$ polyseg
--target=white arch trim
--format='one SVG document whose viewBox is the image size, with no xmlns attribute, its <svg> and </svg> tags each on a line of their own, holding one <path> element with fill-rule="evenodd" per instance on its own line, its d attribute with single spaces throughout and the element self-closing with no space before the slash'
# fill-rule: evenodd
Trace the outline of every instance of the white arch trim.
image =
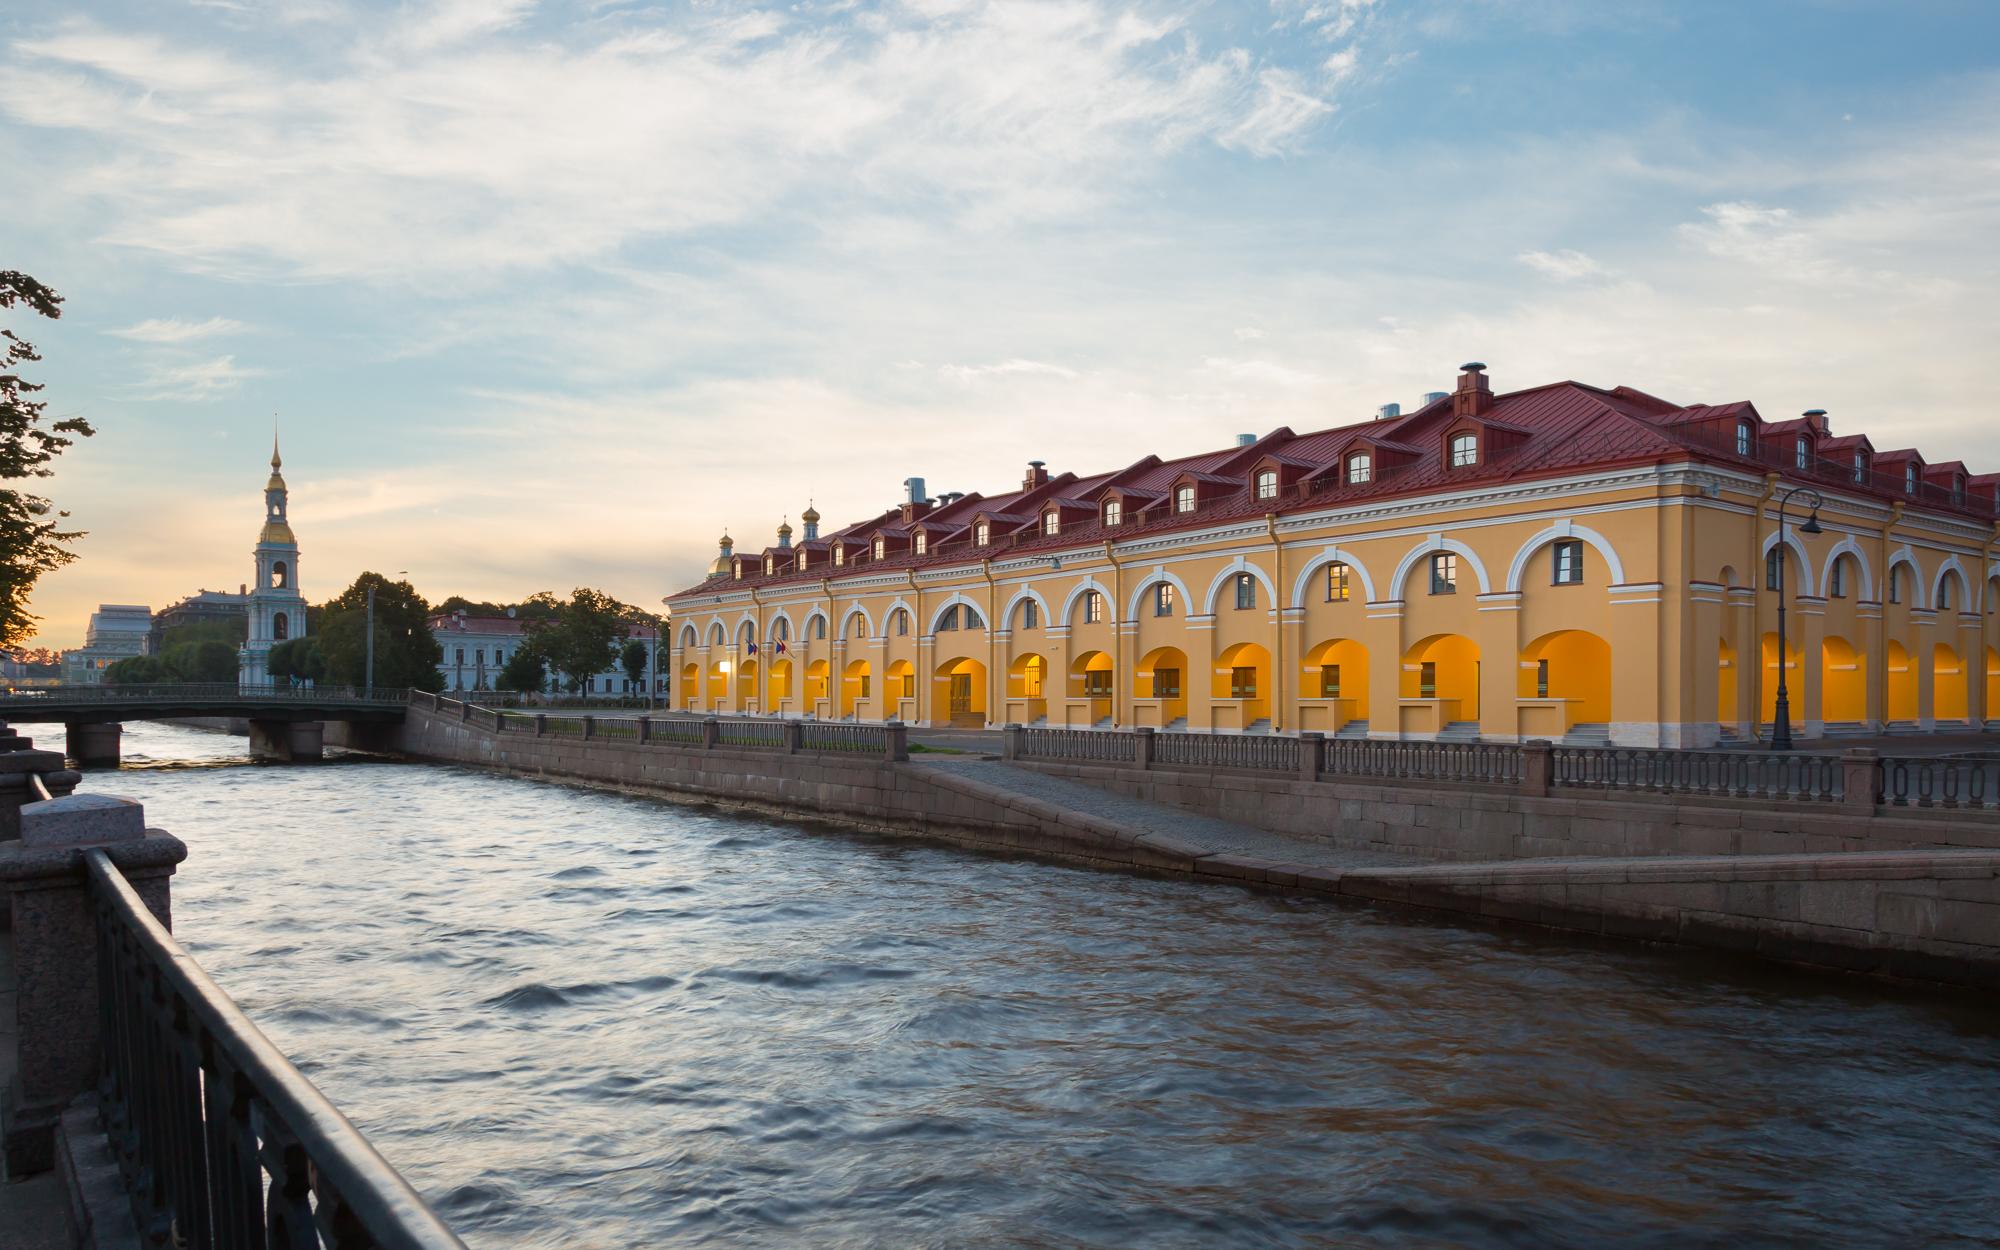
<svg viewBox="0 0 2000 1250">
<path fill-rule="evenodd" d="M 1374 585 L 1365 565 L 1356 556 L 1335 545 L 1330 545 L 1305 565 L 1297 578 L 1290 602 L 1290 607 L 1301 608 L 1306 607 L 1305 594 L 1315 574 L 1326 565 L 1337 562 L 1344 563 L 1359 577 L 1363 591 L 1363 602 L 1372 602 L 1376 600 Z"/>
<path fill-rule="evenodd" d="M 1916 608 L 1929 608 L 1929 602 L 1923 598 L 1928 593 L 1921 568 L 1910 547 L 1905 545 L 1890 555 L 1885 573 L 1885 582 L 1893 580 L 1895 570 L 1900 565 L 1907 565 L 1912 571 L 1910 582 L 1914 594 L 1920 601 L 1905 606 Z M 1885 583 L 1885 601 L 1887 596 Z"/>
<path fill-rule="evenodd" d="M 738 643 L 761 641 L 757 631 L 757 622 L 755 616 L 746 610 L 737 619 L 733 628 L 732 633 Z M 750 631 L 746 639 L 745 633 L 746 628 Z"/>
<path fill-rule="evenodd" d="M 1280 603 L 1278 592 L 1270 577 L 1261 567 L 1248 561 L 1244 556 L 1238 555 L 1231 563 L 1217 574 L 1210 584 L 1203 601 L 1202 612 L 1208 615 L 1214 614 L 1216 599 L 1223 586 L 1231 581 L 1239 574 L 1247 573 L 1253 576 L 1263 587 L 1271 607 L 1275 610 Z"/>
<path fill-rule="evenodd" d="M 700 645 L 700 632 L 695 625 L 690 622 L 684 625 L 680 635 L 682 650 L 694 649 Z"/>
<path fill-rule="evenodd" d="M 1030 586 L 1022 589 L 1009 599 L 1001 616 L 1004 628 L 1011 630 L 1016 610 L 1025 601 L 1032 601 L 1039 605 L 1042 621 L 1052 624 L 1058 623 L 1054 617 L 1045 598 L 1037 590 Z"/>
<path fill-rule="evenodd" d="M 713 620 L 706 632 L 709 646 L 728 645 L 728 629 L 721 620 Z"/>
<path fill-rule="evenodd" d="M 1801 583 L 1794 593 L 1814 597 L 1818 592 L 1810 557 L 1803 543 L 1796 534 L 1788 528 L 1784 536 L 1786 546 L 1796 555 Z M 1768 561 L 1769 555 L 1778 542 L 1778 533 L 1775 529 L 1764 540 L 1759 553 L 1760 559 Z M 1763 569 L 1757 572 L 1760 579 L 1758 585 L 1762 585 Z"/>
<path fill-rule="evenodd" d="M 1159 566 L 1155 567 L 1144 576 L 1143 582 L 1133 594 L 1125 620 L 1136 621 L 1141 618 L 1142 607 L 1149 592 L 1158 584 L 1165 583 L 1175 587 L 1184 612 L 1193 605 L 1193 598 L 1188 588 L 1181 578 Z"/>
<path fill-rule="evenodd" d="M 828 620 L 827 615 L 822 609 L 815 607 L 809 611 L 805 617 L 798 637 L 800 641 L 810 641 L 814 620 Z"/>
<path fill-rule="evenodd" d="M 1820 572 L 1820 586 L 1830 589 L 1832 585 L 1832 573 L 1836 561 L 1845 554 L 1853 556 L 1861 573 L 1860 599 L 1875 601 L 1875 587 L 1872 570 L 1865 551 L 1851 535 L 1830 549 Z"/>
<path fill-rule="evenodd" d="M 1573 539 L 1583 542 L 1595 550 L 1604 562 L 1611 586 L 1624 585 L 1626 580 L 1621 560 L 1612 543 L 1599 532 L 1565 519 L 1548 526 L 1527 539 L 1513 557 L 1508 572 L 1505 590 L 1519 593 L 1528 564 L 1542 547 L 1561 539 Z"/>
<path fill-rule="evenodd" d="M 1939 567 L 1931 583 L 1930 605 L 1938 605 L 1942 600 L 1942 590 L 1946 577 L 1954 573 L 1958 574 L 1961 592 L 1957 606 L 1950 610 L 1962 612 L 1967 610 L 1971 601 L 1970 588 L 1970 579 L 1965 573 L 1956 555 L 1950 555 Z"/>
<path fill-rule="evenodd" d="M 786 627 L 786 637 L 788 641 L 794 638 L 796 634 L 796 626 L 785 609 L 781 608 L 775 611 L 767 625 L 768 636 L 775 641 L 777 637 L 777 624 L 782 621 Z"/>
<path fill-rule="evenodd" d="M 1071 614 L 1085 593 L 1093 590 L 1104 596 L 1106 602 L 1115 608 L 1115 602 L 1108 589 L 1092 577 L 1086 577 L 1083 581 L 1072 588 L 1064 600 L 1058 622 L 1066 627 L 1070 624 Z"/>
<path fill-rule="evenodd" d="M 849 606 L 842 614 L 840 627 L 836 634 L 842 638 L 848 637 L 850 621 L 857 615 L 861 617 L 864 623 L 863 637 L 872 638 L 876 636 L 874 620 L 863 605 L 857 603 Z"/>
<path fill-rule="evenodd" d="M 885 638 L 892 625 L 896 611 L 901 610 L 909 613 L 913 634 L 921 624 L 914 610 L 906 600 L 899 596 L 884 609 L 881 620 Z"/>
<path fill-rule="evenodd" d="M 1398 564 L 1390 582 L 1389 591 L 1392 597 L 1401 598 L 1406 581 L 1414 567 L 1433 552 L 1444 551 L 1458 555 L 1474 572 L 1481 594 L 1490 593 L 1490 578 L 1476 552 L 1459 540 L 1447 538 L 1441 534 L 1431 534 L 1412 548 Z"/>
<path fill-rule="evenodd" d="M 947 609 L 960 606 L 970 608 L 984 621 L 986 614 L 979 604 L 961 593 L 955 592 L 936 608 L 925 632 L 934 636 L 937 632 L 937 627 Z M 982 628 L 990 628 L 991 623 L 987 622 Z"/>
</svg>

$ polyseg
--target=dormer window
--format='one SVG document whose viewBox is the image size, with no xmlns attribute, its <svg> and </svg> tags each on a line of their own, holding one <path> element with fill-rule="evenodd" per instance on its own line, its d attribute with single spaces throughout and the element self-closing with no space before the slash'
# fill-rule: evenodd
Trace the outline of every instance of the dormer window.
<svg viewBox="0 0 2000 1250">
<path fill-rule="evenodd" d="M 796 558 L 796 567 L 802 571 L 806 569 L 808 565 L 808 554 L 805 550 L 800 550 Z"/>
<path fill-rule="evenodd" d="M 1450 462 L 1452 467 L 1457 468 L 1475 466 L 1478 461 L 1478 439 L 1474 433 L 1462 433 L 1453 436 L 1450 441 Z"/>
<path fill-rule="evenodd" d="M 1954 505 L 1963 505 L 1965 501 L 1965 480 L 1962 474 L 1954 474 L 1951 488 Z"/>
<path fill-rule="evenodd" d="M 1192 513 L 1196 507 L 1196 492 L 1193 486 L 1184 485 L 1175 489 L 1175 512 L 1180 513 Z"/>
<path fill-rule="evenodd" d="M 1274 470 L 1264 470 L 1257 473 L 1255 478 L 1256 498 L 1260 500 L 1276 499 L 1278 492 L 1278 473 Z"/>
<path fill-rule="evenodd" d="M 1103 506 L 1103 524 L 1107 526 L 1117 526 L 1121 524 L 1122 518 L 1122 502 L 1116 498 L 1105 502 Z"/>
<path fill-rule="evenodd" d="M 1754 432 L 1752 423 L 1746 420 L 1739 422 L 1736 428 L 1736 455 L 1751 456 Z"/>
<path fill-rule="evenodd" d="M 1906 494 L 1916 495 L 1919 476 L 1917 465 L 1913 462 L 1906 464 L 1905 475 L 1905 484 Z"/>
<path fill-rule="evenodd" d="M 1043 535 L 1057 535 L 1060 531 L 1060 513 L 1056 510 L 1052 509 L 1044 515 L 1042 531 Z"/>
<path fill-rule="evenodd" d="M 844 554 L 844 546 L 836 545 L 833 549 L 833 563 L 837 566 L 843 566 L 845 561 Z"/>
<path fill-rule="evenodd" d="M 879 537 L 874 540 L 872 549 L 873 559 L 879 561 L 884 558 L 886 550 L 886 541 Z"/>
<path fill-rule="evenodd" d="M 976 545 L 985 546 L 989 544 L 991 535 L 990 522 L 981 520 L 976 523 L 974 530 Z"/>
<path fill-rule="evenodd" d="M 915 534 L 914 545 L 915 554 L 922 555 L 927 554 L 927 532 L 920 530 Z"/>
<path fill-rule="evenodd" d="M 1372 480 L 1372 456 L 1366 452 L 1357 452 L 1347 456 L 1346 467 L 1346 479 L 1349 484 L 1361 484 Z"/>
<path fill-rule="evenodd" d="M 732 564 L 734 578 L 740 580 L 743 576 L 743 563 L 741 558 L 736 558 Z"/>
<path fill-rule="evenodd" d="M 1802 437 L 1795 442 L 1795 467 L 1800 470 L 1808 469 L 1811 457 L 1810 439 Z"/>
<path fill-rule="evenodd" d="M 1866 475 L 1866 458 L 1864 452 L 1858 449 L 1854 452 L 1853 461 L 1853 481 L 1857 483 L 1865 482 Z"/>
<path fill-rule="evenodd" d="M 764 559 L 764 575 L 769 576 L 775 572 L 775 557 L 768 555 Z"/>
</svg>

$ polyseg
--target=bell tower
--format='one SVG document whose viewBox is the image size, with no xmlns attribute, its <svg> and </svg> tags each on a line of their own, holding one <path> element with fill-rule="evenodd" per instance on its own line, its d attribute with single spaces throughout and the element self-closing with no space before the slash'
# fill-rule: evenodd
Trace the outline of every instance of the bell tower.
<svg viewBox="0 0 2000 1250">
<path fill-rule="evenodd" d="M 282 461 L 275 436 L 270 475 L 264 489 L 264 521 L 253 555 L 256 577 L 249 595 L 248 635 L 240 654 L 239 682 L 242 687 L 268 687 L 279 680 L 268 673 L 268 655 L 275 644 L 307 635 L 306 603 L 298 588 L 298 544 L 288 522 L 288 489 L 281 473 Z"/>
</svg>

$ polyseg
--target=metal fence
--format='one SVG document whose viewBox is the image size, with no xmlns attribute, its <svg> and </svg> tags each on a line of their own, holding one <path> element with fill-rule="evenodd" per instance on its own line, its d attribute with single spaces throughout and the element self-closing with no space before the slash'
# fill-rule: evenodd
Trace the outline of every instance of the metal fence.
<svg viewBox="0 0 2000 1250">
<path fill-rule="evenodd" d="M 208 977 L 157 920 L 101 850 L 85 852 L 95 913 L 103 1054 L 102 1115 L 132 1199 L 141 1236 L 150 1244 L 233 1250 L 240 1248 L 355 1250 L 463 1250 L 463 1244 L 400 1176 Z"/>
<path fill-rule="evenodd" d="M 1553 748 L 1551 787 L 1603 790 L 1619 790 L 1781 800 L 1834 801 L 1843 798 L 1843 766 L 1839 756 L 1760 752 L 1691 751 L 1629 748 Z"/>
<path fill-rule="evenodd" d="M 1895 807 L 1991 809 L 2000 803 L 2000 757 L 1962 755 L 1931 757 L 1892 757 L 1882 760 L 1882 804 Z"/>
<path fill-rule="evenodd" d="M 1136 762 L 1136 736 L 1131 733 L 1030 727 L 1020 731 L 1022 745 L 1019 753 L 1022 757 L 1056 760 L 1076 760 L 1127 763 Z"/>
<path fill-rule="evenodd" d="M 1233 768 L 1297 774 L 1301 766 L 1299 740 L 1291 737 L 1256 735 L 1199 735 L 1175 733 L 1154 733 L 1152 737 L 1153 761 L 1169 767 Z"/>
<path fill-rule="evenodd" d="M 888 747 L 886 727 L 869 725 L 811 721 L 799 722 L 802 750 L 812 752 L 883 753 Z"/>
<path fill-rule="evenodd" d="M 771 749 L 783 749 L 785 745 L 785 724 L 780 721 L 719 721 L 717 728 L 717 738 L 719 745 Z"/>
<path fill-rule="evenodd" d="M 245 702 L 272 703 L 399 705 L 410 701 L 413 692 L 402 688 L 377 688 L 372 690 L 350 686 L 324 685 L 294 688 L 290 686 L 244 687 L 236 683 L 164 683 L 147 685 L 105 686 L 62 686 L 0 692 L 0 710 L 10 706 L 125 704 L 159 704 L 182 705 L 192 702 L 240 704 Z"/>
<path fill-rule="evenodd" d="M 1488 785 L 1517 785 L 1522 779 L 1521 748 L 1513 745 L 1441 742 L 1384 742 L 1334 739 L 1324 742 L 1321 776 L 1433 781 Z"/>
</svg>

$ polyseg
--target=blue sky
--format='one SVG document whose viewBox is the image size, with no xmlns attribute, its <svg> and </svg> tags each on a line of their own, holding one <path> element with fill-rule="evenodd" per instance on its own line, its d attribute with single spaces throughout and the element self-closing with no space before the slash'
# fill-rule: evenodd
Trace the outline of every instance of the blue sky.
<svg viewBox="0 0 2000 1250">
<path fill-rule="evenodd" d="M 1083 471 L 1223 444 L 1237 431 L 1324 428 L 1448 385 L 1459 361 L 1484 359 L 1501 390 L 1569 377 L 1697 402 L 1750 398 L 1770 417 L 1824 406 L 1839 429 L 2000 470 L 1988 395 L 2000 210 L 2000 6 L 1985 2 L 1340 0 L 1243 4 L 672 4 L 511 0 L 148 0 L 128 4 L 18 1 L 0 13 L 0 160 L 35 177 L 4 189 L 5 258 L 70 297 L 62 322 L 32 326 L 55 405 L 100 425 L 50 486 L 91 537 L 38 597 L 46 642 L 73 643 L 97 601 L 160 603 L 245 580 L 274 412 L 282 424 L 307 593 L 332 595 L 363 568 L 407 569 L 426 594 L 506 598 L 589 583 L 646 605 L 695 577 L 723 527 L 752 549 L 814 498 L 831 523 L 875 512 L 914 474 L 935 490 L 1004 489 L 1031 457 Z"/>
</svg>

